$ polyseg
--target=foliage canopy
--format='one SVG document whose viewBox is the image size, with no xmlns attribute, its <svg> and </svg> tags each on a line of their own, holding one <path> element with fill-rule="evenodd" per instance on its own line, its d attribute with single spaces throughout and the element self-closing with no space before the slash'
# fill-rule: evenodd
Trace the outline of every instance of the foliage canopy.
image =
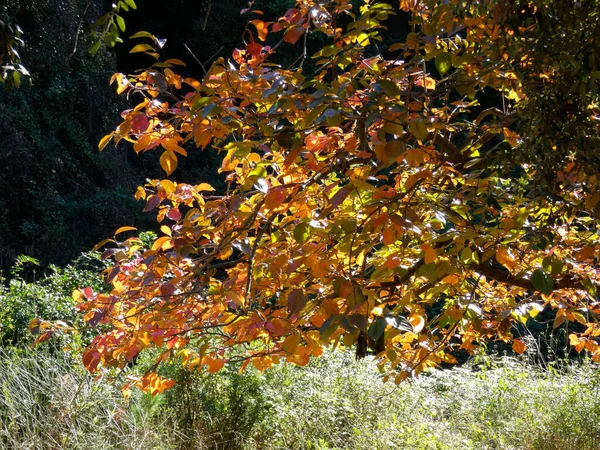
<svg viewBox="0 0 600 450">
<path fill-rule="evenodd" d="M 261 371 L 282 360 L 304 365 L 327 345 L 356 347 L 357 355 L 376 354 L 385 373 L 397 382 L 442 362 L 455 363 L 455 351 L 475 352 L 481 343 L 492 338 L 512 342 L 515 352 L 524 352 L 526 344 L 511 335 L 512 324 L 536 317 L 545 307 L 556 311 L 555 327 L 568 320 L 581 325 L 569 338 L 578 351 L 585 349 L 600 361 L 597 289 L 598 280 L 599 144 L 599 1 L 426 0 L 364 1 L 353 7 L 348 0 L 301 0 L 273 23 L 249 6 L 244 48 L 234 51 L 231 60 L 218 59 L 199 80 L 178 75 L 180 60 L 159 61 L 135 75 L 114 74 L 117 92 L 140 102 L 122 114 L 123 122 L 98 145 L 129 141 L 137 153 L 159 150 L 161 166 L 169 177 L 192 144 L 202 149 L 212 145 L 224 153 L 221 169 L 229 183 L 226 192 L 218 193 L 207 182 L 194 185 L 151 179 L 134 194 L 157 216 L 162 234 L 146 245 L 137 237 L 122 238 L 133 228 L 119 228 L 104 255 L 115 262 L 106 275 L 113 288 L 107 295 L 84 288 L 73 293 L 89 325 L 104 327 L 83 354 L 83 362 L 92 373 L 102 366 L 122 367 L 147 348 L 163 348 L 152 371 L 128 383 L 156 393 L 173 384 L 155 373 L 160 364 L 174 358 L 187 367 L 217 371 L 228 362 L 251 363 Z M 411 32 L 391 43 L 386 25 L 399 17 L 409 18 Z M 286 68 L 277 64 L 277 52 L 283 45 L 298 48 L 298 60 Z M 155 36 L 137 33 L 142 40 L 131 52 L 144 52 L 157 59 Z M 51 324 L 36 320 L 32 325 L 43 341 Z M 312 56 L 306 49 L 320 35 L 321 48 Z M 317 70 L 309 77 L 303 68 L 311 57 Z"/>
</svg>

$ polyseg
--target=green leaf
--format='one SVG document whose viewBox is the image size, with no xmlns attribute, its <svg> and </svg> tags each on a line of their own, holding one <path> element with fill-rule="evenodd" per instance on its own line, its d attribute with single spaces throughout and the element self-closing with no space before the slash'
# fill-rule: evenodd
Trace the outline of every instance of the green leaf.
<svg viewBox="0 0 600 450">
<path fill-rule="evenodd" d="M 540 269 L 535 269 L 531 276 L 531 282 L 534 288 L 543 294 L 548 295 L 552 293 L 553 289 L 553 281 L 551 277 L 544 271 Z"/>
<path fill-rule="evenodd" d="M 597 291 L 596 287 L 588 277 L 587 277 L 582 280 L 582 283 L 585 288 L 591 295 L 595 296 Z"/>
<path fill-rule="evenodd" d="M 391 97 L 395 97 L 399 95 L 400 94 L 400 90 L 396 83 L 390 80 L 384 79 L 382 80 L 381 80 L 377 83 L 382 90 Z"/>
<path fill-rule="evenodd" d="M 136 8 L 137 10 L 137 6 L 134 0 L 124 0 L 125 3 L 130 7 L 135 10 Z"/>
<path fill-rule="evenodd" d="M 367 319 L 364 315 L 359 314 L 355 314 L 353 315 L 347 316 L 348 321 L 355 327 L 360 330 L 362 331 L 366 331 L 367 327 L 368 324 Z"/>
<path fill-rule="evenodd" d="M 564 264 L 560 259 L 553 255 L 554 256 L 548 256 L 543 259 L 542 265 L 545 270 L 553 275 L 559 275 L 562 271 Z"/>
<path fill-rule="evenodd" d="M 319 338 L 321 342 L 326 342 L 329 338 L 339 327 L 338 316 L 331 316 L 326 320 L 320 328 L 319 333 Z"/>
<path fill-rule="evenodd" d="M 96 40 L 92 45 L 89 50 L 89 52 L 91 55 L 95 55 L 99 49 L 100 47 L 100 40 Z"/>
<path fill-rule="evenodd" d="M 443 76 L 449 71 L 452 66 L 451 59 L 451 55 L 448 53 L 442 53 L 436 57 L 435 61 L 435 65 L 436 69 L 441 76 Z"/>
<path fill-rule="evenodd" d="M 351 333 L 355 331 L 356 330 L 356 326 L 349 320 L 347 316 L 340 315 L 338 319 L 340 323 L 341 326 L 347 331 Z"/>
<path fill-rule="evenodd" d="M 428 131 L 426 123 L 423 119 L 414 119 L 409 122 L 409 129 L 411 133 L 417 138 L 421 140 L 425 140 L 428 135 Z"/>
<path fill-rule="evenodd" d="M 373 340 L 378 340 L 383 334 L 388 324 L 386 318 L 378 318 L 373 322 L 369 328 L 367 333 L 369 337 Z"/>
<path fill-rule="evenodd" d="M 293 232 L 293 236 L 296 241 L 300 244 L 304 244 L 308 239 L 310 236 L 310 226 L 307 222 L 302 222 L 296 226 Z"/>
<path fill-rule="evenodd" d="M 123 18 L 121 16 L 117 15 L 116 16 L 116 20 L 120 30 L 123 32 L 125 32 L 126 28 L 125 22 Z"/>
</svg>

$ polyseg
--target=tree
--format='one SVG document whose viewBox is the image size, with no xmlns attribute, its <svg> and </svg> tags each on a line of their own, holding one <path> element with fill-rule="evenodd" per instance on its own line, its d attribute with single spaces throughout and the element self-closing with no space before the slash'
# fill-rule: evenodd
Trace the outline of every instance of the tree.
<svg viewBox="0 0 600 450">
<path fill-rule="evenodd" d="M 568 321 L 581 324 L 569 337 L 576 350 L 586 349 L 600 361 L 597 286 L 598 281 L 599 139 L 598 65 L 600 61 L 598 2 L 485 0 L 479 1 L 402 0 L 398 2 L 364 1 L 354 7 L 346 0 L 300 1 L 275 22 L 263 21 L 250 2 L 245 47 L 234 52 L 231 60 L 217 60 L 200 81 L 176 74 L 183 62 L 170 58 L 134 75 L 116 74 L 111 78 L 119 93 L 141 101 L 122 114 L 123 122 L 98 145 L 129 141 L 136 152 L 160 151 L 161 166 L 169 177 L 190 146 L 218 148 L 224 155 L 220 172 L 225 173 L 229 189 L 219 194 L 208 184 L 182 184 L 169 179 L 150 180 L 134 194 L 157 216 L 162 234 L 146 246 L 138 237 L 121 238 L 134 228 L 119 228 L 103 256 L 114 261 L 106 276 L 113 289 L 109 295 L 82 288 L 73 294 L 86 321 L 102 330 L 83 353 L 83 363 L 93 373 L 100 365 L 121 368 L 147 348 L 163 349 L 149 373 L 128 383 L 156 393 L 173 384 L 157 374 L 159 365 L 174 358 L 190 369 L 205 367 L 212 373 L 228 362 L 264 369 L 283 360 L 303 365 L 327 345 L 355 347 L 358 356 L 375 353 L 386 376 L 397 382 L 443 362 L 454 363 L 456 351 L 475 352 L 481 343 L 491 339 L 513 342 L 513 350 L 522 354 L 527 344 L 511 335 L 512 325 L 535 317 L 546 308 L 556 310 L 555 328 Z M 410 33 L 393 43 L 385 26 L 397 15 L 410 18 Z M 299 57 L 289 68 L 276 65 L 277 51 L 293 44 Z M 314 75 L 305 74 L 309 48 L 319 41 Z M 135 36 L 150 40 L 132 49 L 156 57 L 151 33 Z M 32 325 L 42 341 L 52 325 L 38 320 Z"/>
</svg>

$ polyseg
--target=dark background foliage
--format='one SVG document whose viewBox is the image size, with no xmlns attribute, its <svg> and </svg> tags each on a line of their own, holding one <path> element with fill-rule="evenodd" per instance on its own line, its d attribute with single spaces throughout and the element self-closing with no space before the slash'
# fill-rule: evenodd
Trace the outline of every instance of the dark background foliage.
<svg viewBox="0 0 600 450">
<path fill-rule="evenodd" d="M 240 0 L 220 1 L 178 0 L 174 1 L 138 0 L 138 11 L 124 14 L 128 28 L 123 36 L 125 41 L 114 49 L 101 49 L 94 57 L 87 52 L 92 42 L 88 31 L 94 20 L 110 9 L 110 2 L 99 0 L 6 0 L 0 10 L 0 19 L 21 26 L 25 44 L 20 50 L 21 60 L 31 74 L 31 83 L 24 81 L 20 89 L 9 89 L 0 85 L 0 163 L 3 175 L 0 179 L 0 269 L 6 277 L 18 254 L 27 254 L 39 259 L 43 268 L 50 264 L 65 264 L 123 225 L 134 225 L 142 229 L 150 229 L 156 224 L 152 217 L 140 214 L 142 207 L 133 198 L 134 189 L 148 178 L 161 177 L 156 156 L 138 157 L 125 145 L 117 149 L 111 146 L 101 153 L 97 149 L 97 142 L 118 123 L 119 112 L 127 107 L 125 100 L 118 98 L 107 82 L 115 71 L 129 72 L 150 64 L 148 60 L 127 54 L 133 43 L 126 37 L 143 28 L 168 41 L 163 53 L 188 61 L 190 74 L 201 76 L 201 68 L 183 45 L 188 46 L 200 62 L 208 65 L 212 58 L 229 55 L 239 42 L 247 19 L 237 12 L 248 3 Z M 219 184 L 216 174 L 218 159 L 212 151 L 193 153 L 174 175 L 181 181 L 207 181 Z"/>
</svg>

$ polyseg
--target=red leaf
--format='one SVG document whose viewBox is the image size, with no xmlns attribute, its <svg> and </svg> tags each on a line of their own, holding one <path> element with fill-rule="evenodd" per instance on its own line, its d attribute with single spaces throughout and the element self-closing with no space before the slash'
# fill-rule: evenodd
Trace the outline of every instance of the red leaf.
<svg viewBox="0 0 600 450">
<path fill-rule="evenodd" d="M 295 8 L 291 8 L 287 10 L 282 19 L 289 23 L 295 23 L 299 22 L 302 18 L 302 16 L 299 10 Z"/>
<path fill-rule="evenodd" d="M 85 350 L 83 354 L 82 359 L 84 365 L 89 372 L 92 373 L 96 370 L 100 362 L 101 356 L 97 349 L 92 347 Z"/>
<path fill-rule="evenodd" d="M 285 33 L 284 36 L 283 40 L 291 44 L 295 44 L 298 40 L 303 34 L 305 30 L 303 26 L 299 25 L 296 25 L 296 26 L 288 28 Z"/>
<path fill-rule="evenodd" d="M 289 293 L 288 298 L 287 307 L 291 313 L 299 313 L 304 307 L 308 301 L 308 298 L 301 290 L 295 289 Z"/>
<path fill-rule="evenodd" d="M 148 212 L 156 208 L 161 202 L 161 201 L 159 197 L 155 195 L 151 195 L 148 199 L 145 207 L 143 211 L 144 212 Z"/>
<path fill-rule="evenodd" d="M 248 53 L 252 56 L 257 56 L 261 54 L 263 47 L 259 44 L 254 41 L 253 41 L 249 44 L 248 44 L 246 48 Z"/>
<path fill-rule="evenodd" d="M 160 289 L 161 295 L 166 296 L 170 296 L 174 294 L 175 292 L 175 288 L 173 284 L 169 283 L 165 283 L 160 286 Z"/>
<path fill-rule="evenodd" d="M 167 217 L 172 220 L 175 221 L 179 221 L 182 217 L 182 215 L 178 208 L 171 208 L 167 213 Z"/>
<path fill-rule="evenodd" d="M 149 125 L 149 123 L 148 119 L 146 115 L 142 113 L 135 115 L 132 120 L 132 131 L 137 134 L 143 133 L 144 132 L 148 129 Z"/>
</svg>

